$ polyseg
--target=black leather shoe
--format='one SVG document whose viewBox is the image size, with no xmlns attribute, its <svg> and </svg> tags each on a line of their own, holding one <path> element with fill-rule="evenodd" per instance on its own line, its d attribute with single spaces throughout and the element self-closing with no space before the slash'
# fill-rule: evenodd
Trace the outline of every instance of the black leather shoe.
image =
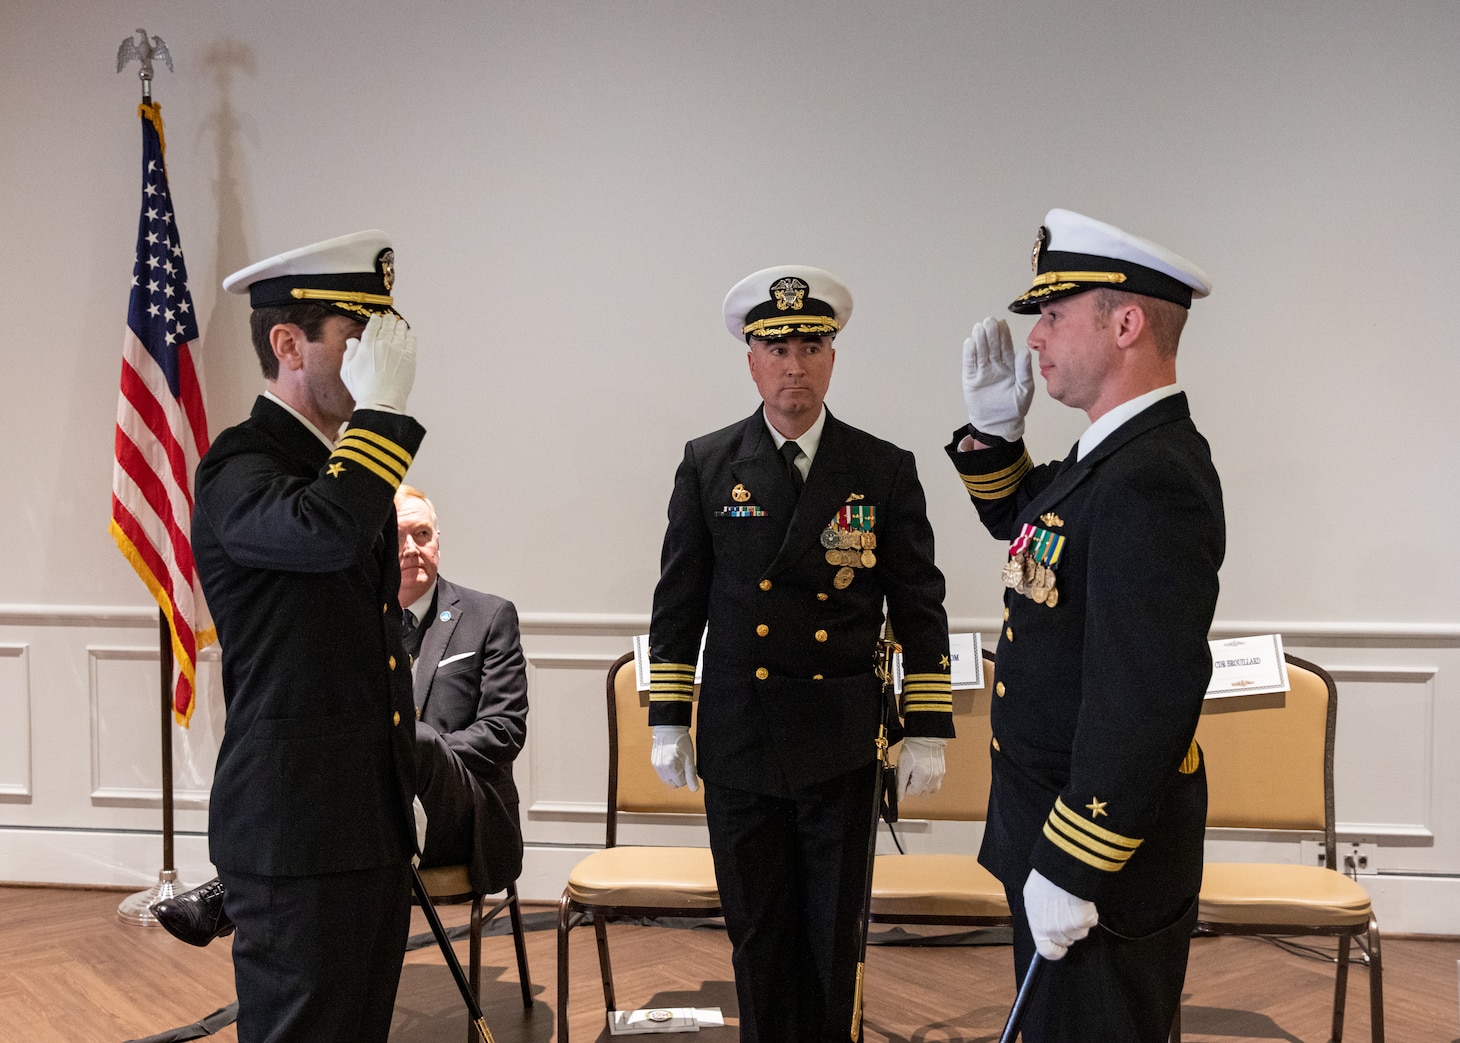
<svg viewBox="0 0 1460 1043">
<path fill-rule="evenodd" d="M 215 877 L 207 883 L 169 899 L 163 899 L 149 908 L 160 924 L 173 936 L 189 944 L 200 947 L 208 945 L 213 939 L 233 933 L 235 926 L 224 910 L 225 889 L 220 879 Z"/>
</svg>

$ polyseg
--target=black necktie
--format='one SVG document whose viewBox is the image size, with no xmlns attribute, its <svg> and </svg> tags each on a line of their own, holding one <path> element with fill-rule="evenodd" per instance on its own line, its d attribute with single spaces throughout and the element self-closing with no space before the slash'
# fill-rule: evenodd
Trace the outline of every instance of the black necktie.
<svg viewBox="0 0 1460 1043">
<path fill-rule="evenodd" d="M 789 440 L 782 444 L 780 452 L 785 462 L 789 478 L 795 490 L 799 494 L 804 484 L 804 477 L 794 461 L 801 451 L 796 441 Z"/>
<path fill-rule="evenodd" d="M 419 653 L 423 638 L 424 628 L 419 626 L 416 618 L 410 610 L 404 610 L 402 620 L 402 638 L 403 646 L 409 655 L 414 659 Z"/>
</svg>

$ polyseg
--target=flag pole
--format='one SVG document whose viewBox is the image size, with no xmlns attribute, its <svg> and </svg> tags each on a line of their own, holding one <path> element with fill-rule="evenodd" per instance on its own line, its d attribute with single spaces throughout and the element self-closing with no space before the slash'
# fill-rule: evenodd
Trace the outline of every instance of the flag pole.
<svg viewBox="0 0 1460 1043">
<path fill-rule="evenodd" d="M 149 908 L 156 902 L 174 897 L 185 888 L 178 887 L 174 847 L 174 801 L 172 739 L 173 696 L 171 682 L 174 667 L 170 625 L 165 613 L 158 609 L 161 709 L 161 770 L 163 865 L 159 873 L 158 882 L 148 889 L 131 894 L 119 904 L 117 912 L 119 920 L 128 925 L 149 927 L 161 925 Z"/>
<path fill-rule="evenodd" d="M 158 607 L 161 710 L 161 781 L 163 864 L 156 884 L 145 890 L 131 894 L 120 903 L 117 910 L 118 919 L 124 924 L 147 927 L 161 926 L 150 908 L 155 902 L 174 897 L 184 889 L 178 886 L 175 864 L 173 760 L 172 732 L 174 705 L 172 682 L 174 667 L 171 626 L 165 611 Z M 172 58 L 159 37 L 148 37 L 144 30 L 138 28 L 139 42 L 128 36 L 119 49 L 117 59 L 118 72 L 135 57 L 141 64 L 139 75 L 142 87 L 142 104 L 151 105 L 152 59 L 164 60 L 171 72 Z"/>
</svg>

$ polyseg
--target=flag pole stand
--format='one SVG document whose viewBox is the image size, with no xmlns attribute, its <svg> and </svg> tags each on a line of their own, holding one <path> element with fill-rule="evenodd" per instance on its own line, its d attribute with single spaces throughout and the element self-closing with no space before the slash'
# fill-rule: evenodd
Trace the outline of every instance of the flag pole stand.
<svg viewBox="0 0 1460 1043">
<path fill-rule="evenodd" d="M 119 921 L 130 926 L 152 927 L 161 925 L 151 911 L 151 906 L 156 902 L 176 896 L 182 889 L 178 887 L 174 856 L 174 827 L 172 727 L 173 701 L 171 685 L 174 664 L 173 660 L 170 627 L 166 616 L 160 608 L 158 612 L 161 686 L 162 814 L 163 866 L 159 872 L 157 883 L 148 889 L 131 894 L 118 905 L 117 914 Z"/>
</svg>

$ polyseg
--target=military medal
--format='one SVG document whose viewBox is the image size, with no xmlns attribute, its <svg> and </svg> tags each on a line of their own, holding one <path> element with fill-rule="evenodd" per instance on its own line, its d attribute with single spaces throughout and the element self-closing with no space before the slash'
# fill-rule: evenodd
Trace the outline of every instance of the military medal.
<svg viewBox="0 0 1460 1043">
<path fill-rule="evenodd" d="M 876 507 L 868 505 L 851 506 L 852 501 L 865 499 L 861 494 L 852 494 L 848 499 L 848 504 L 839 508 L 818 539 L 824 549 L 827 563 L 838 568 L 833 578 L 833 586 L 841 591 L 852 585 L 857 569 L 876 567 L 876 556 L 872 551 L 876 544 L 875 534 L 871 531 L 875 525 Z"/>
<path fill-rule="evenodd" d="M 1032 552 L 1031 560 L 1037 563 L 1034 586 L 1031 595 L 1035 601 L 1048 607 L 1054 607 L 1058 601 L 1058 594 L 1055 588 L 1056 580 L 1055 568 L 1067 539 L 1045 529 L 1035 528 L 1031 534 Z M 1058 522 L 1057 516 L 1045 515 L 1040 520 L 1048 522 L 1052 517 Z"/>
<path fill-rule="evenodd" d="M 1003 569 L 1003 580 L 1006 587 L 1011 589 L 1017 586 L 1022 576 L 1022 559 L 1016 556 L 1009 558 Z"/>
</svg>

